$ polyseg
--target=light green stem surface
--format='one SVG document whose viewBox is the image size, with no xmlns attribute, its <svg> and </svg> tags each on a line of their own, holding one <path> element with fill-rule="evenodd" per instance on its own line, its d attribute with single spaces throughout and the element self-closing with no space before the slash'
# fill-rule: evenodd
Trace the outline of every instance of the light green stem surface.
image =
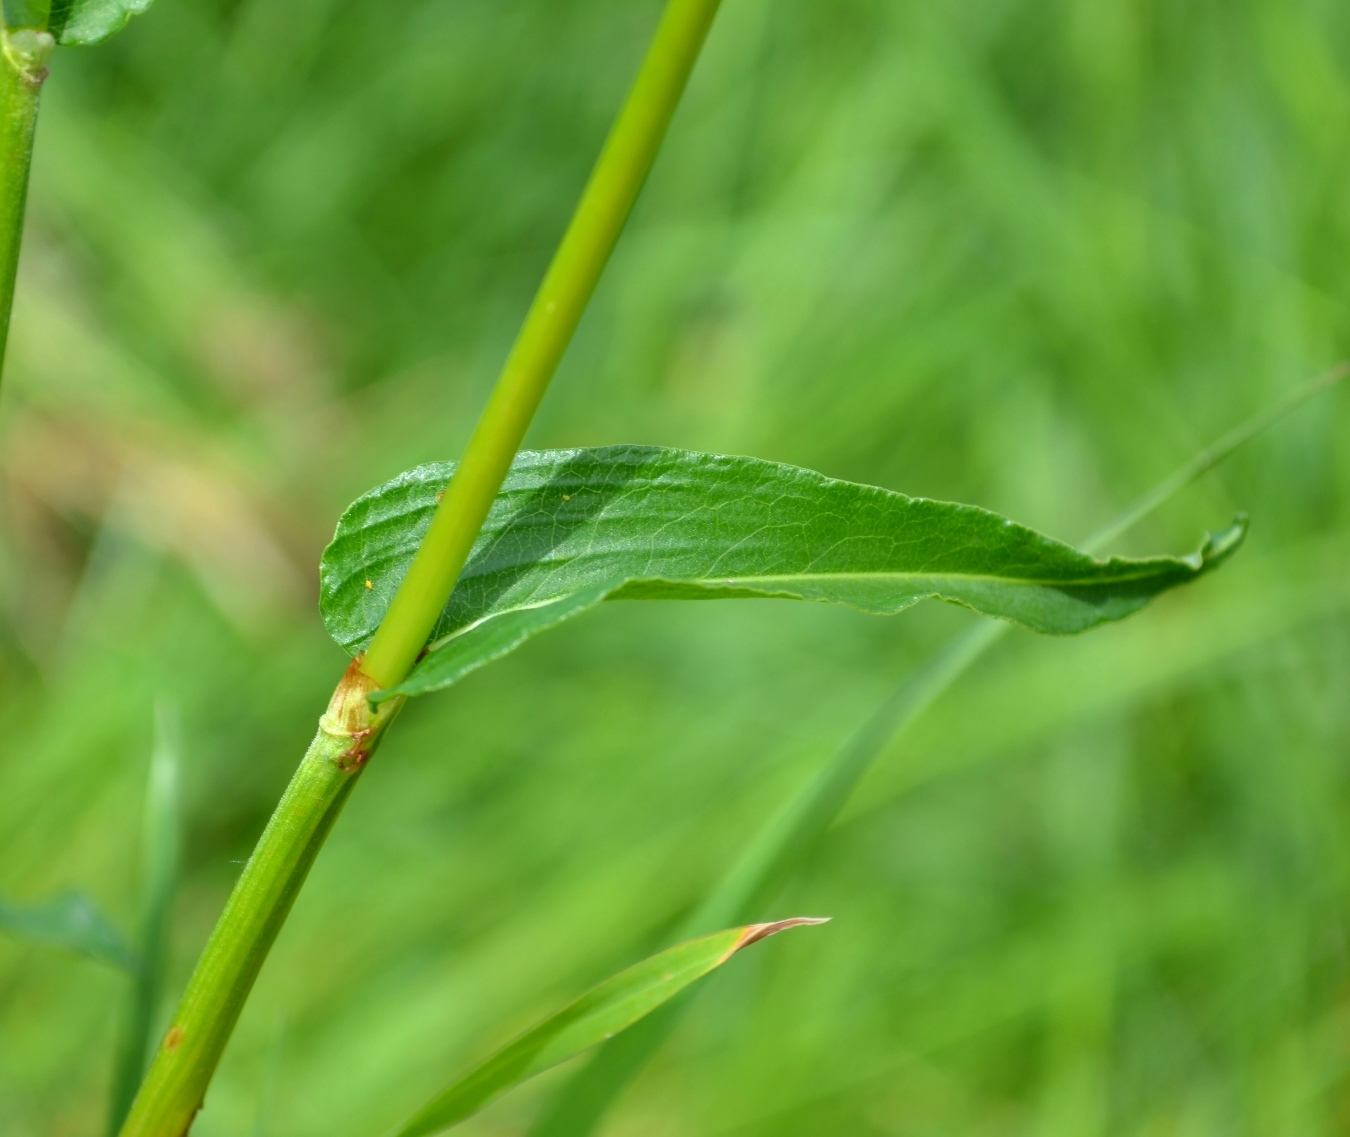
<svg viewBox="0 0 1350 1137">
<path fill-rule="evenodd" d="M 650 168 L 717 9 L 719 0 L 670 0 L 628 99 L 610 134 L 565 235 L 541 285 L 491 397 L 416 556 L 363 660 L 364 671 L 386 689 L 403 680 L 431 635 L 534 414 L 577 325 Z"/>
<path fill-rule="evenodd" d="M 40 90 L 54 42 L 46 32 L 30 29 L 0 30 L 0 369 L 2 373 L 12 309 Z"/>
<path fill-rule="evenodd" d="M 357 777 L 401 703 L 400 699 L 371 712 L 368 701 L 370 686 L 353 663 L 339 685 L 315 737 L 277 807 L 237 883 L 197 965 L 121 1131 L 122 1137 L 179 1137 L 188 1130 L 258 972 Z"/>
<path fill-rule="evenodd" d="M 395 698 L 372 709 L 369 694 L 400 682 L 410 670 L 439 617 L 540 400 L 573 333 L 648 172 L 718 6 L 718 0 L 669 0 L 652 44 L 454 478 L 409 571 L 365 657 L 352 663 L 336 690 L 316 736 L 243 871 L 206 946 L 123 1127 L 120 1137 L 181 1137 L 189 1129 L 248 994 L 304 880 L 356 780 L 404 700 Z"/>
</svg>

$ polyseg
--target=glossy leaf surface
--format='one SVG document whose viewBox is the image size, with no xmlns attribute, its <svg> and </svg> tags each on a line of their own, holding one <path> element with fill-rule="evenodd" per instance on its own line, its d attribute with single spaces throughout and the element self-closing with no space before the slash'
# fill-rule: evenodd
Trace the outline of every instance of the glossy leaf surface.
<svg viewBox="0 0 1350 1137">
<path fill-rule="evenodd" d="M 134 15 L 139 15 L 148 9 L 153 0 L 52 0 L 50 17 L 48 27 L 59 44 L 84 46 L 98 43 L 122 29 Z"/>
<path fill-rule="evenodd" d="M 1189 556 L 1099 560 L 981 508 L 916 498 L 768 461 L 651 447 L 618 446 L 585 450 L 523 452 L 518 456 L 421 662 L 403 684 L 383 694 L 414 694 L 446 686 L 537 633 L 606 599 L 700 599 L 770 597 L 832 602 L 879 614 L 895 614 L 924 599 L 939 598 L 1046 633 L 1073 633 L 1131 614 L 1161 592 L 1193 579 L 1234 551 L 1245 532 L 1241 521 Z M 321 606 L 330 633 L 353 654 L 365 647 L 400 583 L 454 467 L 435 463 L 405 473 L 357 500 L 342 518 L 321 565 Z"/>
<path fill-rule="evenodd" d="M 735 928 L 682 943 L 651 957 L 596 986 L 572 1004 L 541 1023 L 486 1059 L 427 1105 L 398 1132 L 398 1137 L 420 1137 L 441 1131 L 469 1117 L 509 1088 L 602 1042 L 635 1023 L 748 946 L 790 928 L 825 922 L 814 918 L 796 918 Z"/>
</svg>

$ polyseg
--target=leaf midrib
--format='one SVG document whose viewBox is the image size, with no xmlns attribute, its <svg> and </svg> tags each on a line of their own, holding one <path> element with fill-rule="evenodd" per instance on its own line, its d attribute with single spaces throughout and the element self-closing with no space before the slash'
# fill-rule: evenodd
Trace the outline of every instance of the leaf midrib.
<svg viewBox="0 0 1350 1137">
<path fill-rule="evenodd" d="M 1078 578 L 1062 580 L 954 572 L 920 572 L 821 573 L 804 573 L 725 577 L 624 577 L 613 580 L 611 592 L 630 584 L 649 583 L 664 583 L 713 588 L 780 581 L 858 579 L 891 579 L 902 577 L 907 579 L 936 580 L 958 578 L 963 580 L 1013 584 L 1028 587 L 1070 588 L 1075 587 L 1101 587 L 1105 582 Z M 469 623 L 428 644 L 428 653 L 433 652 L 490 621 L 502 616 L 544 608 L 590 588 L 604 586 L 588 585 L 568 590 L 541 600 L 519 604 L 485 613 Z M 1139 571 L 1111 578 L 1111 584 L 1147 579 L 1157 573 Z"/>
</svg>

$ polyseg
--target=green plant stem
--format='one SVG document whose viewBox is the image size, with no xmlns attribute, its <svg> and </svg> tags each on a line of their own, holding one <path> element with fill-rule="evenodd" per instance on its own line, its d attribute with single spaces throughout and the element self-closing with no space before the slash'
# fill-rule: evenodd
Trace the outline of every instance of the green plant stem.
<svg viewBox="0 0 1350 1137">
<path fill-rule="evenodd" d="M 244 869 L 205 948 L 122 1129 L 122 1137 L 182 1137 L 189 1128 L 257 974 L 347 796 L 404 701 L 396 698 L 372 707 L 370 693 L 401 681 L 414 663 L 445 604 L 533 414 L 577 324 L 645 178 L 717 8 L 719 0 L 670 0 L 648 53 L 457 472 L 410 569 L 366 655 L 350 664 L 332 697 L 317 734 Z"/>
<path fill-rule="evenodd" d="M 371 687 L 353 662 L 339 684 L 316 735 L 273 814 L 212 933 L 121 1131 L 122 1137 L 178 1137 L 187 1132 L 259 970 L 338 814 L 385 728 L 399 710 L 401 699 L 371 711 L 368 699 Z"/>
<path fill-rule="evenodd" d="M 31 29 L 0 30 L 0 370 L 2 374 L 13 301 L 40 92 L 54 40 L 47 32 Z"/>
<path fill-rule="evenodd" d="M 427 533 L 364 658 L 363 670 L 382 687 L 391 687 L 404 679 L 433 631 L 532 418 L 584 310 L 648 172 L 717 9 L 719 0 L 670 0 L 631 93 L 610 134 L 563 239 L 541 285 L 491 397 Z"/>
</svg>

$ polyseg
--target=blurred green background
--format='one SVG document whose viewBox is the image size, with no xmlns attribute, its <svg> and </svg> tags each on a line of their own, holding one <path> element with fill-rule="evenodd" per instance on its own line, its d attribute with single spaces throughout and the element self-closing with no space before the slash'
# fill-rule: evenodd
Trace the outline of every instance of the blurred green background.
<svg viewBox="0 0 1350 1137">
<path fill-rule="evenodd" d="M 171 992 L 178 991 L 345 661 L 316 617 L 316 559 L 348 499 L 414 463 L 458 454 L 656 20 L 654 0 L 162 1 L 104 48 L 60 52 L 45 94 L 10 362 L 0 410 L 0 895 L 27 900 L 82 887 L 127 927 L 136 913 L 138 829 L 157 697 L 182 711 L 187 846 L 173 922 Z M 530 438 L 535 446 L 646 442 L 755 454 L 917 494 L 976 502 L 1068 539 L 1081 537 L 1227 427 L 1350 351 L 1350 8 L 1337 0 L 727 0 L 647 190 Z M 1072 641 L 1010 635 L 880 762 L 803 872 L 763 915 L 832 914 L 833 924 L 759 947 L 714 979 L 670 1043 L 609 1116 L 606 1135 L 1321 1134 L 1350 1126 L 1350 450 L 1346 395 L 1332 394 L 1280 425 L 1120 543 L 1120 552 L 1183 551 L 1242 507 L 1253 517 L 1249 545 L 1226 569 L 1120 625 Z M 614 605 L 409 708 L 337 827 L 262 976 L 194 1132 L 202 1137 L 373 1134 L 398 1120 L 476 1056 L 664 939 L 763 820 L 800 787 L 896 682 L 969 621 L 934 604 L 889 621 L 809 604 Z M 9 1137 L 100 1132 L 126 982 L 109 969 L 0 938 L 0 1130 Z M 466 1135 L 522 1134 L 565 1071 L 516 1092 L 465 1127 Z"/>
</svg>

